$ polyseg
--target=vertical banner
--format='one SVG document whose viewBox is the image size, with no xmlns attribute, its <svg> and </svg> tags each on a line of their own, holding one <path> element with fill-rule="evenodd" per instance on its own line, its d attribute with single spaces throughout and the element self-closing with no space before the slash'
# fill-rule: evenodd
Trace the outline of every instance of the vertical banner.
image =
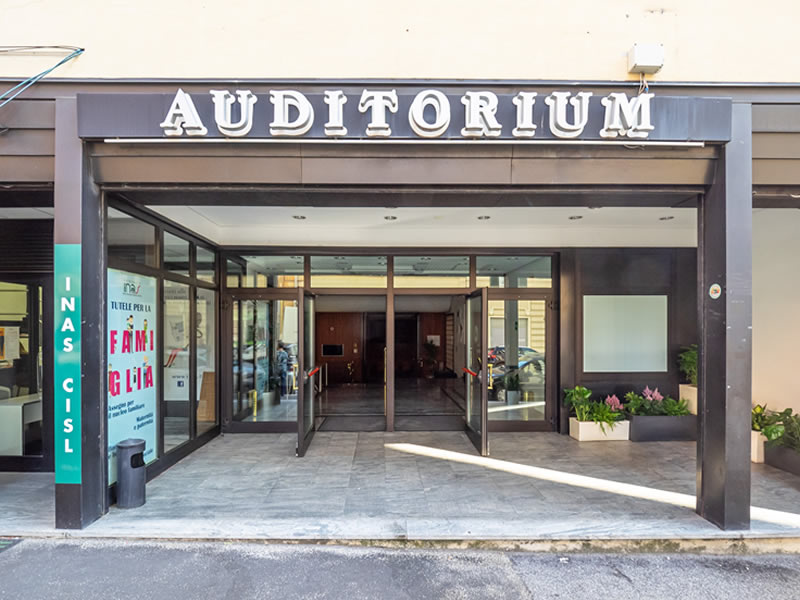
<svg viewBox="0 0 800 600">
<path fill-rule="evenodd" d="M 60 484 L 81 484 L 81 317 L 81 244 L 56 244 L 54 250 L 54 301 L 54 346 L 55 352 L 54 361 L 55 483 Z"/>
<path fill-rule="evenodd" d="M 144 461 L 148 463 L 156 459 L 157 427 L 157 387 L 156 383 L 157 345 L 157 312 L 156 279 L 108 268 L 107 337 L 108 386 L 108 462 L 109 484 L 116 482 L 116 443 L 129 438 L 145 439 Z"/>
</svg>

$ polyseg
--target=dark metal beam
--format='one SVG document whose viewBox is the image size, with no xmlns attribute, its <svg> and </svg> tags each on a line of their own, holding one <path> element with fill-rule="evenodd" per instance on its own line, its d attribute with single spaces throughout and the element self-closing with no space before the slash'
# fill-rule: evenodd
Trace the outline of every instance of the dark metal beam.
<svg viewBox="0 0 800 600">
<path fill-rule="evenodd" d="M 722 151 L 714 183 L 700 202 L 698 216 L 698 318 L 700 342 L 699 365 L 699 435 L 697 447 L 697 513 L 723 529 L 748 529 L 750 525 L 750 474 L 752 295 L 752 112 L 750 104 L 733 104 L 732 138 Z"/>
<path fill-rule="evenodd" d="M 55 271 L 56 307 L 56 374 L 54 399 L 56 419 L 55 471 L 56 475 L 55 500 L 56 528 L 83 529 L 107 511 L 106 435 L 105 298 L 106 287 L 105 216 L 103 197 L 88 172 L 88 159 L 77 133 L 77 105 L 75 99 L 58 99 L 56 103 L 56 146 L 54 200 L 55 211 L 54 236 L 56 259 Z M 71 331 L 62 326 L 64 308 L 59 302 L 61 296 L 70 297 L 76 295 L 78 308 L 71 341 L 80 358 L 73 358 L 68 345 L 58 345 L 58 332 Z"/>
</svg>

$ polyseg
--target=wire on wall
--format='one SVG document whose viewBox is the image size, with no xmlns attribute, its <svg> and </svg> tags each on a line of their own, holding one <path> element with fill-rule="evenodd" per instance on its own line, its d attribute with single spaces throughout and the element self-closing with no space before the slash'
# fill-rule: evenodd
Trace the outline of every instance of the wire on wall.
<svg viewBox="0 0 800 600">
<path fill-rule="evenodd" d="M 17 97 L 34 84 L 62 65 L 79 56 L 84 52 L 84 48 L 69 46 L 0 46 L 0 54 L 15 53 L 33 52 L 41 50 L 56 50 L 69 51 L 70 53 L 51 67 L 35 75 L 24 80 L 1 95 L 0 96 L 0 109 L 4 106 Z"/>
</svg>

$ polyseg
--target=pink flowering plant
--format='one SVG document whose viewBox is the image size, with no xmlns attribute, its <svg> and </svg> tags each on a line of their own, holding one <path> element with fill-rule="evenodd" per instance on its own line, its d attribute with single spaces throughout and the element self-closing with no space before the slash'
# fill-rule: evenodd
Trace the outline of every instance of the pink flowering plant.
<svg viewBox="0 0 800 600">
<path fill-rule="evenodd" d="M 591 390 L 581 386 L 577 386 L 574 388 L 565 390 L 565 403 L 572 408 L 578 421 L 592 421 L 599 424 L 601 431 L 605 432 L 605 426 L 613 429 L 617 422 L 625 419 L 624 407 L 616 395 L 607 397 L 605 401 L 595 401 L 591 399 Z"/>
<path fill-rule="evenodd" d="M 652 390 L 647 385 L 640 395 L 632 391 L 626 394 L 624 406 L 627 413 L 634 416 L 681 416 L 690 414 L 686 401 L 682 399 L 676 400 L 669 396 L 663 396 L 658 389 Z"/>
</svg>

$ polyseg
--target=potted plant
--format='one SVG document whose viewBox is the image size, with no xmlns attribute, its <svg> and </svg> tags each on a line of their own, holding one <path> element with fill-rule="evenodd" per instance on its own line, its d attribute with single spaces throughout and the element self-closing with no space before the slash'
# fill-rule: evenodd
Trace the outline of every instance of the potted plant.
<svg viewBox="0 0 800 600">
<path fill-rule="evenodd" d="M 768 439 L 765 448 L 765 463 L 769 465 L 800 476 L 800 414 L 794 414 L 791 409 L 787 409 L 777 415 L 775 423 L 764 428 L 764 433 Z"/>
<path fill-rule="evenodd" d="M 423 374 L 426 378 L 431 379 L 434 377 L 435 370 L 438 365 L 438 358 L 439 346 L 429 341 L 425 341 L 422 345 L 423 354 L 422 359 Z"/>
<path fill-rule="evenodd" d="M 643 391 L 641 395 L 631 391 L 625 395 L 625 409 L 629 416 L 630 422 L 630 441 L 644 442 L 649 441 L 692 441 L 697 439 L 697 425 L 696 416 L 689 413 L 686 401 L 682 399 L 677 400 L 659 393 L 658 389 L 650 390 L 648 385 Z"/>
<path fill-rule="evenodd" d="M 753 406 L 751 413 L 751 461 L 755 463 L 765 463 L 765 445 L 769 440 L 774 440 L 782 434 L 784 428 L 781 422 L 782 414 L 768 411 L 765 404 Z"/>
<path fill-rule="evenodd" d="M 502 381 L 502 385 L 505 391 L 505 400 L 507 405 L 515 405 L 519 403 L 520 399 L 521 391 L 519 374 L 516 371 L 505 375 Z"/>
<path fill-rule="evenodd" d="M 678 356 L 678 365 L 686 383 L 681 383 L 679 387 L 679 395 L 680 399 L 685 400 L 690 414 L 697 414 L 697 407 L 698 363 L 698 346 L 695 344 L 682 349 Z"/>
<path fill-rule="evenodd" d="M 625 420 L 622 405 L 616 396 L 608 396 L 605 402 L 596 402 L 591 399 L 591 390 L 580 385 L 574 388 L 565 390 L 565 403 L 574 410 L 575 416 L 570 418 L 570 436 L 579 441 L 617 441 L 629 439 L 629 422 Z"/>
</svg>

